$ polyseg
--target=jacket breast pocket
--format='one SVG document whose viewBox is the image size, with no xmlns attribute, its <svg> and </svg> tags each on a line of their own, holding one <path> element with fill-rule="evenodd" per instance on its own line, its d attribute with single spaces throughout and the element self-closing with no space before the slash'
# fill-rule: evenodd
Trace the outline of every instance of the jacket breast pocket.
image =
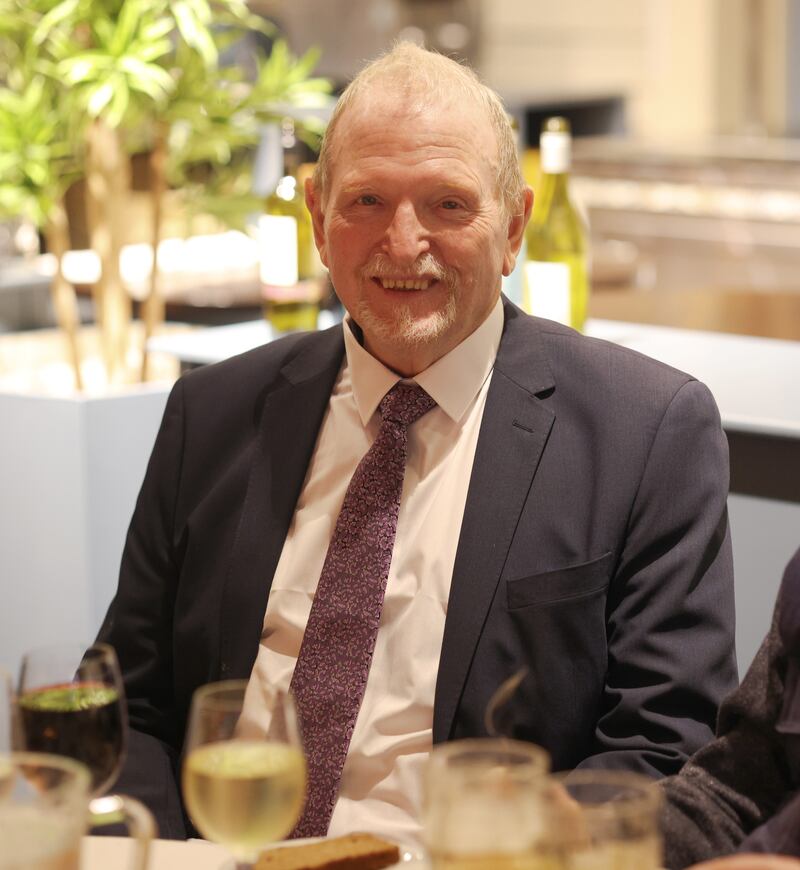
<svg viewBox="0 0 800 870">
<path fill-rule="evenodd" d="M 530 606 L 547 606 L 591 596 L 606 590 L 610 581 L 610 574 L 612 566 L 612 553 L 608 552 L 600 557 L 587 562 L 540 573 L 526 577 L 507 581 L 507 609 L 512 610 Z"/>
</svg>

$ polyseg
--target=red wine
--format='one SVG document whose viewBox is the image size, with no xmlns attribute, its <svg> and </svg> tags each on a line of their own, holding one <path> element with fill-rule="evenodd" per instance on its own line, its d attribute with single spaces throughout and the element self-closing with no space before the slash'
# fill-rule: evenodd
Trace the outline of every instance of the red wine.
<svg viewBox="0 0 800 870">
<path fill-rule="evenodd" d="M 110 785 L 122 760 L 123 746 L 123 727 L 118 693 L 115 689 L 98 683 L 84 682 L 45 687 L 25 693 L 19 699 L 27 750 L 69 756 L 87 765 L 91 773 L 93 791 Z"/>
</svg>

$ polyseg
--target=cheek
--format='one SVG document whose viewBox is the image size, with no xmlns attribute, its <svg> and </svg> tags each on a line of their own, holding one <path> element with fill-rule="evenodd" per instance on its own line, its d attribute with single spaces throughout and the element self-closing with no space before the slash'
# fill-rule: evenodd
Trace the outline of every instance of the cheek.
<svg viewBox="0 0 800 870">
<path fill-rule="evenodd" d="M 355 265 L 369 244 L 366 233 L 360 232 L 354 227 L 340 220 L 331 222 L 325 235 L 326 241 L 327 256 L 333 265 Z"/>
</svg>

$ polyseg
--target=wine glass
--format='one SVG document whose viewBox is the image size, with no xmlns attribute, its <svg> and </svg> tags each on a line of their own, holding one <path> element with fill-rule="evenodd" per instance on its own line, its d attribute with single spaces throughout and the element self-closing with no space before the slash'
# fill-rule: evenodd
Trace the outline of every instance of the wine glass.
<svg viewBox="0 0 800 870">
<path fill-rule="evenodd" d="M 0 804 L 0 866 L 4 870 L 79 870 L 81 838 L 96 815 L 91 805 L 106 802 L 115 804 L 101 813 L 103 825 L 125 820 L 134 842 L 129 866 L 135 870 L 147 870 L 149 845 L 155 835 L 155 823 L 148 810 L 136 800 L 123 796 L 90 799 L 90 773 L 86 765 L 64 756 L 30 752 L 13 752 L 0 756 L 0 762 L 5 768 Z"/>
<path fill-rule="evenodd" d="M 190 712 L 182 780 L 186 806 L 194 824 L 205 837 L 226 846 L 236 858 L 239 870 L 252 867 L 259 854 L 267 845 L 288 835 L 299 820 L 304 798 L 306 771 L 294 704 L 290 693 L 267 687 L 259 691 L 259 726 L 242 716 L 247 680 L 232 680 L 205 685 L 195 691 Z"/>
<path fill-rule="evenodd" d="M 23 655 L 18 688 L 18 702 L 23 740 L 26 750 L 67 756 L 85 764 L 91 773 L 91 796 L 103 794 L 116 780 L 124 758 L 127 736 L 127 714 L 123 686 L 116 654 L 109 645 L 98 643 L 88 648 L 75 644 L 61 644 L 42 647 Z"/>
<path fill-rule="evenodd" d="M 539 842 L 539 854 L 560 861 L 564 867 L 613 867 L 619 870 L 657 870 L 662 864 L 662 847 L 659 822 L 661 794 L 656 782 L 649 777 L 628 771 L 597 770 L 578 770 L 573 772 L 550 775 L 542 792 L 542 830 Z"/>
<path fill-rule="evenodd" d="M 540 793 L 549 768 L 549 757 L 545 750 L 531 743 L 500 738 L 458 740 L 433 747 L 426 769 L 425 782 L 424 831 L 433 870 L 529 870 L 538 866 L 530 860 L 540 825 L 541 807 Z"/>
</svg>

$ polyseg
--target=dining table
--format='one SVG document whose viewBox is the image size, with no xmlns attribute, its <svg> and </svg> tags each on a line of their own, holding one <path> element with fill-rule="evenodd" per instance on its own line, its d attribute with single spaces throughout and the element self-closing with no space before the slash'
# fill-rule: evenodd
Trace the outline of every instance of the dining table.
<svg viewBox="0 0 800 870">
<path fill-rule="evenodd" d="M 149 858 L 148 870 L 235 870 L 235 860 L 229 851 L 220 845 L 201 840 L 179 841 L 158 839 L 151 842 Z M 81 870 L 128 870 L 132 865 L 132 858 L 134 850 L 134 841 L 128 837 L 87 836 L 83 838 L 81 852 Z"/>
<path fill-rule="evenodd" d="M 230 852 L 223 846 L 199 839 L 181 841 L 157 839 L 151 843 L 147 870 L 235 870 L 236 862 Z M 80 870 L 127 870 L 132 867 L 134 841 L 126 837 L 98 836 L 85 836 L 82 841 Z M 403 849 L 401 862 L 394 866 L 409 870 L 430 870 L 427 860 L 412 849 Z M 283 846 L 310 842 L 307 840 L 296 840 L 278 844 Z"/>
</svg>

